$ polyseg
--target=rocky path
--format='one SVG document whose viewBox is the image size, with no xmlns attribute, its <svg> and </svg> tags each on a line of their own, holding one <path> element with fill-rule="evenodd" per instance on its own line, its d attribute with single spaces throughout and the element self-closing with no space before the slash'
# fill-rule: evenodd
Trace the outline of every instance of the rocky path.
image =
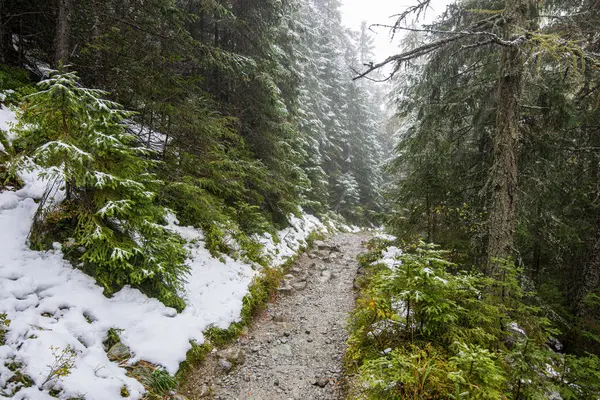
<svg viewBox="0 0 600 400">
<path fill-rule="evenodd" d="M 269 304 L 266 311 L 257 318 L 247 335 L 243 335 L 231 348 L 223 350 L 209 358 L 205 364 L 186 385 L 184 392 L 192 399 L 203 397 L 226 400 L 342 399 L 342 361 L 347 335 L 345 328 L 347 318 L 354 305 L 353 283 L 358 267 L 356 256 L 364 250 L 361 244 L 367 237 L 354 234 L 339 234 L 325 242 L 316 242 L 316 248 L 309 254 L 304 254 L 286 276 L 276 302 Z"/>
</svg>

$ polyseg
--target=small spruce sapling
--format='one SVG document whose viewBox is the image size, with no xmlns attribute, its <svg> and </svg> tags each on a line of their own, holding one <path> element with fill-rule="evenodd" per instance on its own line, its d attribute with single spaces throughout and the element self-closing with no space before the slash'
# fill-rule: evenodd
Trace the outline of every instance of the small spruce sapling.
<svg viewBox="0 0 600 400">
<path fill-rule="evenodd" d="M 72 235 L 75 241 L 72 247 L 83 249 L 80 258 L 85 267 L 110 293 L 126 284 L 131 284 L 158 298 L 167 304 L 183 308 L 176 294 L 181 287 L 187 271 L 184 262 L 186 255 L 181 239 L 159 224 L 167 211 L 155 203 L 154 197 L 161 184 L 152 172 L 157 165 L 151 150 L 138 145 L 137 138 L 126 131 L 124 121 L 133 114 L 122 109 L 119 104 L 103 99 L 105 92 L 79 87 L 75 73 L 55 73 L 39 84 L 40 91 L 26 97 L 18 116 L 17 130 L 25 142 L 35 145 L 30 158 L 43 169 L 42 176 L 63 181 L 66 197 L 63 207 L 68 208 L 74 219 Z"/>
</svg>

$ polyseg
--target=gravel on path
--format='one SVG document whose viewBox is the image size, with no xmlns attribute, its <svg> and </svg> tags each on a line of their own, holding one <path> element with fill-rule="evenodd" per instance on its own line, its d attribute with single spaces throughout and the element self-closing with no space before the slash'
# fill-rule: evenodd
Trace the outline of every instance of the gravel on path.
<svg viewBox="0 0 600 400">
<path fill-rule="evenodd" d="M 182 393 L 193 399 L 208 398 L 223 400 L 273 400 L 304 399 L 326 400 L 343 398 L 342 365 L 347 336 L 346 325 L 348 314 L 354 307 L 353 281 L 358 270 L 357 255 L 363 251 L 362 243 L 368 239 L 367 235 L 342 233 L 335 236 L 324 242 L 317 241 L 313 252 L 303 254 L 285 277 L 279 289 L 278 300 L 268 304 L 265 312 L 258 316 L 247 334 L 240 337 L 233 346 L 211 355 L 186 383 Z"/>
</svg>

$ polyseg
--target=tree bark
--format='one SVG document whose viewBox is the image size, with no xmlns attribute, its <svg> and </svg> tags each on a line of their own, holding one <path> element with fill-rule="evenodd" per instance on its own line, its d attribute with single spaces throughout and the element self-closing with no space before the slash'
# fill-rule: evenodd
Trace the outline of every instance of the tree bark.
<svg viewBox="0 0 600 400">
<path fill-rule="evenodd" d="M 4 0 L 0 0 L 0 63 L 6 63 L 5 51 L 5 30 L 4 25 L 5 27 L 4 8 Z"/>
<path fill-rule="evenodd" d="M 583 271 L 576 295 L 575 314 L 579 317 L 583 317 L 590 312 L 588 305 L 586 306 L 585 301 L 586 297 L 600 286 L 600 215 L 597 216 L 596 223 L 596 231 L 594 244 L 590 259 L 584 266 Z"/>
<path fill-rule="evenodd" d="M 69 40 L 71 29 L 71 23 L 70 23 L 72 8 L 72 0 L 58 0 L 58 14 L 55 41 L 55 51 L 54 62 L 56 67 L 67 64 L 69 60 Z"/>
<path fill-rule="evenodd" d="M 516 226 L 517 184 L 517 170 L 518 150 L 520 134 L 519 129 L 519 99 L 521 94 L 524 69 L 524 58 L 519 46 L 507 46 L 502 48 L 495 135 L 493 139 L 493 165 L 491 169 L 488 183 L 490 189 L 489 232 L 487 272 L 489 276 L 499 276 L 500 272 L 496 259 L 510 259 L 514 254 L 514 238 Z M 507 21 L 504 34 L 506 39 L 519 34 L 524 25 L 529 7 L 526 0 L 507 0 L 505 12 L 505 17 Z"/>
</svg>

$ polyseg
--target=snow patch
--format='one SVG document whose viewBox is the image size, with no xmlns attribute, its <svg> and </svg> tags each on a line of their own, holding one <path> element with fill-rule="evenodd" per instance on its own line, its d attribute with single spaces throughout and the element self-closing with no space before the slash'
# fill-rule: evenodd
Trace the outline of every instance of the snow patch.
<svg viewBox="0 0 600 400">
<path fill-rule="evenodd" d="M 327 233 L 329 228 L 314 216 L 302 213 L 301 217 L 290 215 L 290 226 L 278 232 L 276 239 L 270 233 L 265 233 L 261 236 L 255 235 L 253 239 L 263 245 L 263 254 L 271 260 L 271 266 L 276 267 L 280 266 L 296 254 L 301 247 L 306 245 L 306 241 L 311 232 Z"/>
<path fill-rule="evenodd" d="M 383 264 L 387 266 L 387 267 L 391 269 L 400 264 L 398 257 L 403 254 L 402 250 L 395 246 L 390 246 L 382 251 L 382 258 L 376 261 L 377 264 Z"/>
<path fill-rule="evenodd" d="M 14 112 L 5 106 L 0 105 L 0 130 L 4 131 L 7 135 L 8 142 L 11 143 L 15 138 L 11 132 L 12 124 L 16 123 L 16 116 Z M 6 152 L 4 147 L 0 142 L 0 152 Z M 4 100 L 0 97 L 0 101 Z M 1 95 L 4 96 L 4 94 Z"/>
</svg>

